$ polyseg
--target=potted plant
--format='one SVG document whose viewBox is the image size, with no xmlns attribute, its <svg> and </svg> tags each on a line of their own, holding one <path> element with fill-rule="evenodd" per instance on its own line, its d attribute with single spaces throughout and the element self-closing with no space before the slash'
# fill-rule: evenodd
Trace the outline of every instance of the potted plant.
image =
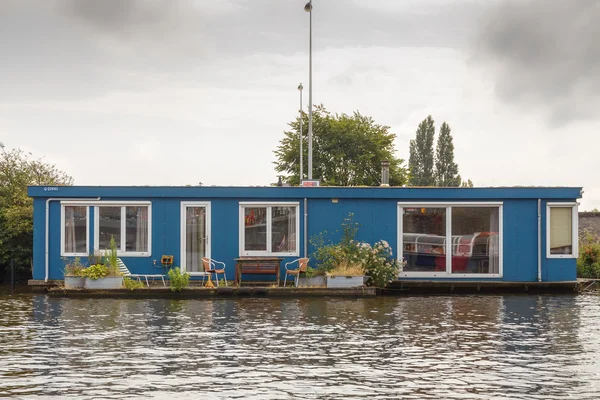
<svg viewBox="0 0 600 400">
<path fill-rule="evenodd" d="M 362 261 L 353 261 L 346 259 L 340 261 L 334 268 L 326 273 L 327 281 L 327 288 L 345 288 L 362 286 L 369 277 L 366 277 Z"/>
<path fill-rule="evenodd" d="M 325 271 L 321 269 L 316 269 L 308 266 L 306 271 L 305 276 L 299 278 L 299 286 L 314 287 L 319 287 L 326 286 L 326 280 Z"/>
<path fill-rule="evenodd" d="M 65 262 L 64 275 L 64 284 L 65 288 L 70 289 L 77 289 L 85 287 L 85 278 L 83 275 L 84 266 L 81 262 L 80 257 L 76 257 L 72 260 L 67 258 L 62 258 Z"/>
<path fill-rule="evenodd" d="M 104 256 L 102 261 L 99 261 L 99 258 L 97 254 L 93 256 L 89 267 L 84 269 L 83 274 L 86 277 L 85 284 L 86 289 L 115 289 L 122 288 L 123 284 L 123 278 L 119 270 L 117 261 L 118 259 L 117 255 L 116 242 L 112 236 L 109 245 L 110 248 Z"/>
</svg>

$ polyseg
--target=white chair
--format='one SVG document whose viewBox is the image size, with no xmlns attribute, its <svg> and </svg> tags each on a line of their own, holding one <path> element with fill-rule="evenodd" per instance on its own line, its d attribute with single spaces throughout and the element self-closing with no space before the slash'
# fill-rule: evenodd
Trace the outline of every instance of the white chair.
<svg viewBox="0 0 600 400">
<path fill-rule="evenodd" d="M 167 286 L 164 279 L 164 275 L 160 274 L 133 274 L 129 271 L 127 267 L 120 258 L 117 258 L 117 264 L 122 275 L 128 277 L 133 278 L 137 278 L 140 282 L 142 277 L 144 278 L 149 288 L 149 283 L 148 278 L 154 279 L 159 278 L 162 280 L 164 286 Z"/>
<path fill-rule="evenodd" d="M 210 274 L 211 273 L 215 273 L 215 282 L 218 287 L 218 274 L 222 274 L 225 281 L 225 286 L 228 285 L 225 273 L 226 263 L 218 261 L 203 256 L 202 260 L 205 272 Z M 218 268 L 217 265 L 222 265 L 222 268 Z"/>
<path fill-rule="evenodd" d="M 285 264 L 286 273 L 284 281 L 284 288 L 286 285 L 288 275 L 293 276 L 295 275 L 295 287 L 298 287 L 300 273 L 304 273 L 306 274 L 308 267 L 309 258 L 299 258 Z M 298 268 L 287 268 L 296 263 L 298 264 Z"/>
</svg>

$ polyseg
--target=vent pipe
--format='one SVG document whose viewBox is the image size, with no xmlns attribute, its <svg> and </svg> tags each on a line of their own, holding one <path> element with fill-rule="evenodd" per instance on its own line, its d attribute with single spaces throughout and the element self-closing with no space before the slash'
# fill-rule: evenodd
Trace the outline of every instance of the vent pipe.
<svg viewBox="0 0 600 400">
<path fill-rule="evenodd" d="M 390 165 L 389 161 L 381 161 L 382 172 L 381 173 L 381 182 L 380 186 L 383 187 L 389 187 L 389 165 Z"/>
</svg>

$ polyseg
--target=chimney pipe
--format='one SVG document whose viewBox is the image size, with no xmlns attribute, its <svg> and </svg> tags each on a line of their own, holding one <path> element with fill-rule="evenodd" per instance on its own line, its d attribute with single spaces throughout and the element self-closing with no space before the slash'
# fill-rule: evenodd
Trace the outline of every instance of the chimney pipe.
<svg viewBox="0 0 600 400">
<path fill-rule="evenodd" d="M 387 161 L 381 161 L 382 172 L 381 173 L 381 182 L 380 186 L 383 187 L 389 187 L 389 167 L 390 163 L 386 160 Z"/>
</svg>

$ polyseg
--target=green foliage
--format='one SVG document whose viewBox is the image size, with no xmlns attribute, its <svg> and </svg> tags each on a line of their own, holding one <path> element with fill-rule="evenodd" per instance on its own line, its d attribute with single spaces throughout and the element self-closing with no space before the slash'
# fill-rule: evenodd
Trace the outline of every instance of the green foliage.
<svg viewBox="0 0 600 400">
<path fill-rule="evenodd" d="M 360 260 L 364 263 L 365 275 L 370 277 L 368 284 L 382 288 L 397 278 L 399 274 L 402 263 L 393 257 L 392 250 L 387 241 L 381 240 L 372 247 L 365 243 L 361 244 L 360 255 Z"/>
<path fill-rule="evenodd" d="M 458 172 L 458 167 L 454 160 L 454 148 L 453 141 L 449 125 L 444 121 L 441 126 L 436 148 L 435 172 L 436 178 L 436 186 L 443 187 L 459 187 L 461 183 L 461 178 Z"/>
<path fill-rule="evenodd" d="M 186 272 L 186 273 L 182 274 L 179 267 L 175 267 L 169 270 L 168 274 L 170 281 L 170 285 L 171 291 L 175 292 L 180 291 L 184 288 L 189 286 L 190 274 Z"/>
<path fill-rule="evenodd" d="M 382 240 L 372 246 L 368 243 L 357 241 L 355 237 L 358 231 L 358 223 L 353 221 L 353 214 L 349 213 L 342 223 L 343 233 L 338 244 L 326 239 L 326 232 L 311 237 L 311 245 L 316 249 L 310 256 L 318 262 L 318 272 L 328 275 L 345 275 L 349 276 L 364 275 L 371 276 L 368 285 L 383 287 L 398 277 L 402 263 L 393 257 L 391 248 L 387 242 Z"/>
<path fill-rule="evenodd" d="M 146 285 L 142 282 L 138 280 L 129 278 L 130 277 L 124 277 L 123 279 L 123 283 L 124 287 L 130 290 L 139 289 L 144 288 Z"/>
<path fill-rule="evenodd" d="M 101 264 L 96 264 L 82 270 L 81 276 L 95 280 L 109 276 L 110 272 L 109 267 L 105 265 Z"/>
<path fill-rule="evenodd" d="M 430 115 L 420 123 L 416 132 L 416 138 L 410 141 L 410 149 L 409 164 L 410 176 L 409 181 L 411 186 L 435 186 L 434 165 L 434 152 L 433 147 L 435 132 L 435 128 L 434 121 Z"/>
<path fill-rule="evenodd" d="M 323 186 L 378 186 L 381 182 L 381 161 L 390 161 L 390 186 L 399 186 L 406 183 L 407 173 L 403 160 L 395 157 L 394 143 L 396 135 L 389 132 L 389 126 L 376 124 L 372 118 L 361 114 L 357 111 L 351 115 L 343 114 L 332 114 L 326 110 L 324 106 L 320 105 L 313 108 L 313 178 L 321 180 Z M 274 163 L 276 172 L 288 174 L 283 179 L 292 185 L 299 185 L 300 144 L 299 135 L 300 117 L 289 123 L 290 130 L 284 132 L 284 137 L 274 152 L 277 159 Z M 303 160 L 304 168 L 308 167 L 308 115 L 303 113 Z"/>
<path fill-rule="evenodd" d="M 588 232 L 586 232 L 584 236 L 580 239 L 579 248 L 579 255 L 577 261 L 577 275 L 579 278 L 600 279 L 600 238 Z"/>
<path fill-rule="evenodd" d="M 473 183 L 470 178 L 465 182 L 466 181 L 462 181 L 461 186 L 462 187 L 466 188 L 470 188 L 474 187 Z"/>
<path fill-rule="evenodd" d="M 83 276 L 83 271 L 85 267 L 81 262 L 80 257 L 76 257 L 72 260 L 66 257 L 62 257 L 62 259 L 65 263 L 64 276 Z"/>
<path fill-rule="evenodd" d="M 88 256 L 87 255 L 88 263 L 89 265 L 102 264 L 104 263 L 104 258 L 100 252 L 101 251 L 97 251 L 95 252 L 90 252 Z"/>
<path fill-rule="evenodd" d="M 111 238 L 109 244 L 109 250 L 106 256 L 105 265 L 107 265 L 109 269 L 111 276 L 118 276 L 119 272 L 118 263 L 117 246 L 113 236 L 111 234 Z"/>
<path fill-rule="evenodd" d="M 333 270 L 345 257 L 350 251 L 354 249 L 353 241 L 355 236 L 358 231 L 358 223 L 353 221 L 354 213 L 349 213 L 342 223 L 342 236 L 339 243 L 335 243 L 327 237 L 328 235 L 327 231 L 321 232 L 310 238 L 310 243 L 315 249 L 311 256 L 318 264 L 316 275 L 323 275 Z"/>
<path fill-rule="evenodd" d="M 33 240 L 32 236 L 33 228 L 33 200 L 27 196 L 27 186 L 37 185 L 50 186 L 71 185 L 74 180 L 62 171 L 58 170 L 55 166 L 40 159 L 32 159 L 32 155 L 19 150 L 6 150 L 5 146 L 0 142 L 0 277 L 2 270 L 10 265 L 10 260 L 14 259 L 18 271 L 25 275 L 31 276 L 31 267 Z"/>
</svg>

